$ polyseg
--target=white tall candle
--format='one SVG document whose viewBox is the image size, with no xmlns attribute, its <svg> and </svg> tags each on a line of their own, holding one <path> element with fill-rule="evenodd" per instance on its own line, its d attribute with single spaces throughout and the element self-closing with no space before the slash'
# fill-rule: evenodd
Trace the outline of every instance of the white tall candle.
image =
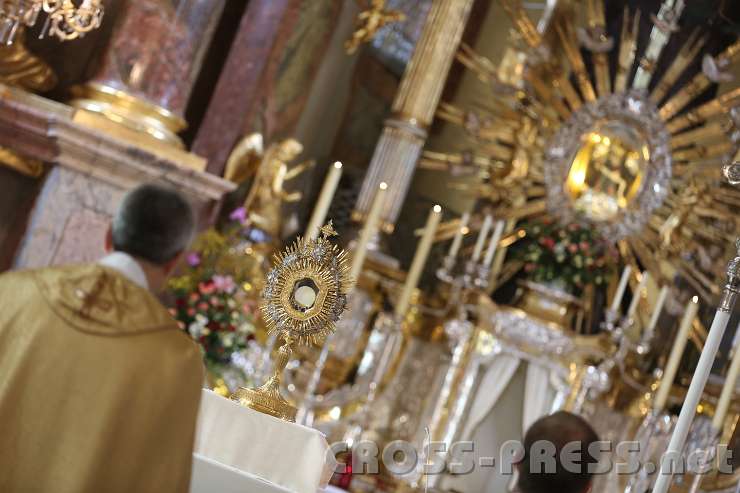
<svg viewBox="0 0 740 493">
<path fill-rule="evenodd" d="M 644 290 L 647 284 L 649 278 L 649 274 L 646 270 L 641 274 L 641 278 L 636 289 L 634 293 L 629 307 L 626 316 L 630 318 L 634 317 Z"/>
<path fill-rule="evenodd" d="M 360 273 L 366 256 L 368 244 L 378 229 L 380 216 L 383 207 L 387 189 L 387 183 L 381 182 L 374 198 L 369 212 L 363 228 L 359 236 L 356 246 L 354 250 L 350 272 L 350 278 L 356 282 L 359 278 Z"/>
<path fill-rule="evenodd" d="M 326 220 L 326 216 L 339 183 L 342 173 L 342 162 L 335 162 L 327 175 L 305 232 L 305 238 L 311 240 L 317 238 L 320 230 Z"/>
<path fill-rule="evenodd" d="M 659 294 L 655 307 L 648 325 L 645 331 L 646 333 L 650 333 L 654 331 L 656 327 L 665 302 L 668 294 L 669 290 L 668 286 L 663 286 Z"/>
<path fill-rule="evenodd" d="M 664 456 L 668 459 L 677 457 L 683 451 L 687 436 L 697 408 L 726 328 L 729 321 L 734 303 L 730 302 L 726 310 L 721 308 L 717 310 L 706 340 L 695 372 L 685 398 L 669 444 Z M 652 493 L 667 493 L 671 483 L 673 471 L 669 468 L 665 473 L 659 474 Z"/>
<path fill-rule="evenodd" d="M 466 211 L 461 218 L 460 225 L 454 237 L 448 253 L 448 257 L 456 257 L 462 244 L 463 237 L 467 230 L 467 226 L 470 218 L 470 213 Z"/>
<path fill-rule="evenodd" d="M 740 375 L 740 347 L 734 347 L 734 352 L 730 367 L 726 376 L 724 384 L 718 402 L 712 422 L 712 426 L 718 433 L 723 429 L 724 419 L 727 413 L 736 385 L 738 376 Z M 736 336 L 740 331 L 740 324 L 736 330 Z"/>
<path fill-rule="evenodd" d="M 475 245 L 473 254 L 472 259 L 473 262 L 477 262 L 479 260 L 483 250 L 483 247 L 492 223 L 492 218 L 490 215 L 486 215 L 482 225 Z"/>
<path fill-rule="evenodd" d="M 626 265 L 623 271 L 614 297 L 610 308 L 614 313 L 619 313 L 619 308 L 621 304 L 622 299 L 624 295 L 631 271 L 631 267 L 628 265 Z"/>
<path fill-rule="evenodd" d="M 675 340 L 661 380 L 660 385 L 657 391 L 653 405 L 654 410 L 659 411 L 664 408 L 677 371 L 683 353 L 688 340 L 689 333 L 698 310 L 698 299 L 695 295 L 687 305 Z"/>
<path fill-rule="evenodd" d="M 416 288 L 424 266 L 432 246 L 436 231 L 441 218 L 441 206 L 435 205 L 430 212 L 421 238 L 419 242 L 401 294 L 395 308 L 395 315 L 402 318 L 407 312 L 413 292 Z"/>
<path fill-rule="evenodd" d="M 492 263 L 497 247 L 502 235 L 505 224 L 504 220 L 499 220 L 496 224 L 487 250 L 484 259 L 484 263 L 485 267 L 490 267 Z"/>
</svg>

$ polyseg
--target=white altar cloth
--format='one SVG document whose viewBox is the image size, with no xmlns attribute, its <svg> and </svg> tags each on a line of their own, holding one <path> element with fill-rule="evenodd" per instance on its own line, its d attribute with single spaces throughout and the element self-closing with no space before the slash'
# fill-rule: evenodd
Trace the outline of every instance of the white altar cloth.
<svg viewBox="0 0 740 493">
<path fill-rule="evenodd" d="M 196 453 L 193 457 L 193 462 L 190 489 L 190 493 L 290 493 L 290 490 L 286 489 L 243 471 L 225 465 Z"/>
<path fill-rule="evenodd" d="M 239 405 L 208 390 L 203 390 L 195 441 L 194 482 L 196 473 L 215 474 L 215 468 L 219 465 L 238 470 L 253 479 L 258 478 L 288 491 L 299 493 L 315 493 L 327 485 L 335 467 L 335 462 L 324 435 L 317 430 L 284 421 Z M 230 477 L 228 469 L 221 468 L 225 478 Z M 256 488 L 239 491 L 264 491 Z M 211 491 L 233 491 L 211 488 Z M 265 491 L 281 491 L 281 489 Z"/>
</svg>

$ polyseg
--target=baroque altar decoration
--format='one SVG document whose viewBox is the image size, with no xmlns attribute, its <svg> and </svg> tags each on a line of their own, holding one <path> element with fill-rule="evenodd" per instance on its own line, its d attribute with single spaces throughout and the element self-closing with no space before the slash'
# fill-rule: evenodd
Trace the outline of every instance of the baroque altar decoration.
<svg viewBox="0 0 740 493">
<path fill-rule="evenodd" d="M 660 54 L 677 29 L 684 3 L 663 2 L 643 53 L 637 51 L 638 12 L 624 8 L 619 39 L 608 33 L 603 1 L 587 0 L 582 17 L 567 2 L 557 8 L 544 32 L 539 31 L 516 0 L 501 0 L 516 29 L 499 66 L 463 43 L 456 59 L 485 85 L 491 98 L 469 107 L 442 101 L 436 117 L 461 129 L 465 148 L 449 152 L 433 149 L 423 151 L 421 168 L 480 177 L 478 183 L 454 185 L 488 202 L 495 216 L 509 219 L 508 233 L 519 239 L 516 233 L 528 222 L 550 216 L 565 226 L 575 222 L 591 228 L 617 245 L 622 262 L 633 267 L 633 272 L 646 270 L 658 284 L 684 282 L 707 303 L 715 304 L 721 290 L 710 280 L 722 275 L 740 219 L 734 211 L 740 203 L 740 193 L 723 180 L 739 148 L 738 113 L 740 89 L 731 89 L 712 97 L 712 91 L 732 77 L 729 68 L 740 56 L 740 41 L 736 41 L 718 53 L 704 53 L 698 72 L 695 65 L 709 34 L 694 31 L 670 60 Z M 508 256 L 507 265 L 515 266 L 513 256 Z M 658 64 L 665 64 L 665 70 L 655 71 Z"/>
</svg>

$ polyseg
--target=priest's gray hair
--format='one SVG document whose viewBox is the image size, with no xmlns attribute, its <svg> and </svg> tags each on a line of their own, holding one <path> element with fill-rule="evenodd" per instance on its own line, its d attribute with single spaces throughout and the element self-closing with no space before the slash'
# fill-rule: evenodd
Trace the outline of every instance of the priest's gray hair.
<svg viewBox="0 0 740 493">
<path fill-rule="evenodd" d="M 195 227 L 195 218 L 190 202 L 174 189 L 152 184 L 144 184 L 130 191 L 125 195 L 119 209 L 112 222 L 112 241 L 114 250 L 127 253 L 135 257 L 160 265 L 166 264 L 187 248 L 192 238 Z"/>
</svg>

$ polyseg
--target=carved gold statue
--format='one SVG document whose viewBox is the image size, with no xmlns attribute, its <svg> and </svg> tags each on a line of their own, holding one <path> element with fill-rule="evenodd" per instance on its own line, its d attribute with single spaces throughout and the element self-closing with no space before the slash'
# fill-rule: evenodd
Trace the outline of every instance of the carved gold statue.
<svg viewBox="0 0 740 493">
<path fill-rule="evenodd" d="M 368 42 L 376 35 L 378 31 L 386 25 L 391 23 L 404 21 L 407 18 L 403 12 L 396 10 L 385 10 L 386 0 L 371 0 L 369 8 L 358 14 L 356 21 L 358 27 L 350 39 L 345 42 L 345 49 L 347 54 L 351 54 L 355 53 L 361 44 Z"/>
<path fill-rule="evenodd" d="M 301 192 L 290 192 L 285 189 L 285 185 L 315 164 L 314 160 L 307 160 L 289 169 L 289 164 L 303 151 L 303 146 L 294 139 L 287 139 L 272 145 L 265 151 L 263 145 L 263 138 L 261 134 L 255 133 L 244 137 L 235 147 L 227 162 L 225 178 L 238 184 L 253 179 L 244 204 L 251 222 L 275 238 L 280 238 L 282 226 L 282 204 L 299 201 L 302 196 Z"/>
</svg>

